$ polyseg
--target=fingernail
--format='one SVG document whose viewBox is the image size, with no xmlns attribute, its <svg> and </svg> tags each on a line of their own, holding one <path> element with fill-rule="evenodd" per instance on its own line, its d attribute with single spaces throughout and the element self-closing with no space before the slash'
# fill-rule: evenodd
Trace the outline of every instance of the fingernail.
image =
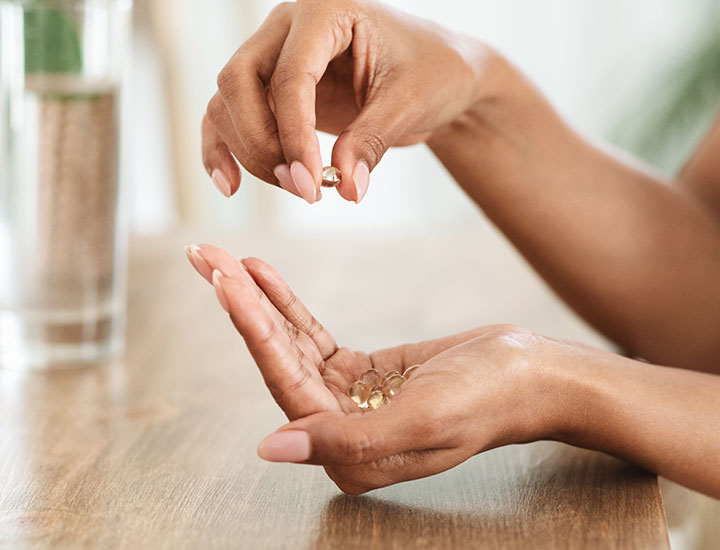
<svg viewBox="0 0 720 550">
<path fill-rule="evenodd" d="M 212 273 L 212 282 L 215 289 L 216 295 L 219 302 L 221 306 L 225 311 L 229 313 L 229 303 L 225 292 L 221 280 L 223 276 L 219 270 L 215 269 Z"/>
<path fill-rule="evenodd" d="M 269 435 L 260 442 L 257 448 L 258 457 L 271 462 L 303 462 L 309 459 L 311 454 L 311 450 L 310 439 L 308 433 L 300 430 L 283 430 Z"/>
<path fill-rule="evenodd" d="M 301 195 L 309 204 L 313 204 L 315 202 L 317 189 L 311 174 L 305 166 L 299 161 L 294 161 L 290 168 L 292 177 Z"/>
<path fill-rule="evenodd" d="M 281 187 L 287 191 L 297 196 L 303 198 L 293 179 L 291 173 L 289 166 L 285 164 L 277 166 L 273 171 Z"/>
<path fill-rule="evenodd" d="M 191 245 L 190 248 L 192 256 L 194 260 L 194 265 L 199 274 L 209 281 L 211 280 L 213 268 L 209 264 L 200 254 L 201 249 L 196 245 Z"/>
<path fill-rule="evenodd" d="M 364 161 L 360 160 L 357 163 L 353 172 L 353 181 L 356 187 L 357 195 L 356 204 L 361 202 L 366 195 L 369 185 L 369 169 L 367 165 Z"/>
<path fill-rule="evenodd" d="M 198 269 L 195 263 L 192 252 L 192 246 L 195 246 L 193 245 L 186 245 L 184 248 L 187 257 L 192 266 L 197 270 Z"/>
<path fill-rule="evenodd" d="M 231 186 L 229 181 L 222 171 L 218 169 L 214 169 L 211 176 L 213 182 L 215 186 L 224 196 L 229 198 L 231 195 Z"/>
</svg>

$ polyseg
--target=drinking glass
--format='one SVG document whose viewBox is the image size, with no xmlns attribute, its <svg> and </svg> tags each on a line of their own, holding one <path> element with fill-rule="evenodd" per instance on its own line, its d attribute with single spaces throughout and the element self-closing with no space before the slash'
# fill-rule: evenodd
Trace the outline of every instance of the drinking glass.
<svg viewBox="0 0 720 550">
<path fill-rule="evenodd" d="M 51 369 L 100 362 L 123 351 L 126 292 L 126 226 L 120 173 L 120 131 L 121 87 L 126 70 L 131 0 L 0 0 L 0 367 L 23 369 Z"/>
</svg>

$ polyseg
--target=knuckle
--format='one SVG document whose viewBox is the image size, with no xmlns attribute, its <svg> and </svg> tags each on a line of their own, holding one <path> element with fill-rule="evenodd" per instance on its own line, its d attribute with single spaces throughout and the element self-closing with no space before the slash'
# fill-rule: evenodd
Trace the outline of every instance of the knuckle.
<svg viewBox="0 0 720 550">
<path fill-rule="evenodd" d="M 266 157 L 279 157 L 281 154 L 277 140 L 278 131 L 274 121 L 265 121 L 260 128 L 249 131 L 244 131 L 241 136 L 244 145 L 248 151 L 252 151 L 255 155 L 261 158 Z"/>
<path fill-rule="evenodd" d="M 365 132 L 360 134 L 359 138 L 364 145 L 365 151 L 365 156 L 371 167 L 377 165 L 382 158 L 388 147 L 384 139 L 376 133 L 372 132 Z"/>
<path fill-rule="evenodd" d="M 257 339 L 257 344 L 260 346 L 266 346 L 270 345 L 274 342 L 277 337 L 277 326 L 275 323 L 268 321 L 259 331 Z"/>
<path fill-rule="evenodd" d="M 312 338 L 313 338 L 320 334 L 324 329 L 323 325 L 313 316 L 311 316 L 305 327 L 305 332 Z"/>
<path fill-rule="evenodd" d="M 210 124 L 216 128 L 222 127 L 222 124 L 226 115 L 226 109 L 221 99 L 217 95 L 212 98 L 208 104 L 206 112 L 206 117 Z"/>
<path fill-rule="evenodd" d="M 367 434 L 359 430 L 344 430 L 342 439 L 339 444 L 338 452 L 342 464 L 347 465 L 354 465 L 361 464 L 366 461 L 368 451 L 371 447 L 371 441 Z"/>
<path fill-rule="evenodd" d="M 217 86 L 221 95 L 226 98 L 237 95 L 242 85 L 243 80 L 248 73 L 242 69 L 242 64 L 238 58 L 234 58 L 232 62 L 225 66 L 219 73 L 217 79 Z"/>
<path fill-rule="evenodd" d="M 301 93 L 305 85 L 314 87 L 318 84 L 318 79 L 311 72 L 297 68 L 298 64 L 291 56 L 278 63 L 270 79 L 270 90 L 274 99 L 283 98 Z"/>
<path fill-rule="evenodd" d="M 257 60 L 249 47 L 240 47 L 235 53 L 228 63 L 222 68 L 217 77 L 217 87 L 224 96 L 236 93 L 250 77 L 257 73 Z"/>
<path fill-rule="evenodd" d="M 237 75 L 236 70 L 235 72 L 234 63 L 230 62 L 222 68 L 217 77 L 216 82 L 218 88 L 221 92 L 224 89 L 234 81 Z"/>
<path fill-rule="evenodd" d="M 274 96 L 285 93 L 292 82 L 296 77 L 296 72 L 292 69 L 288 63 L 279 63 L 274 70 L 270 80 L 270 89 L 273 95 Z"/>
<path fill-rule="evenodd" d="M 293 12 L 295 6 L 295 2 L 280 2 L 272 8 L 269 14 L 268 13 L 268 18 L 283 17 Z"/>
<path fill-rule="evenodd" d="M 310 375 L 306 369 L 300 369 L 295 378 L 290 381 L 284 380 L 281 386 L 279 385 L 268 383 L 268 388 L 276 402 L 281 404 L 297 398 L 297 392 L 309 381 Z"/>
</svg>

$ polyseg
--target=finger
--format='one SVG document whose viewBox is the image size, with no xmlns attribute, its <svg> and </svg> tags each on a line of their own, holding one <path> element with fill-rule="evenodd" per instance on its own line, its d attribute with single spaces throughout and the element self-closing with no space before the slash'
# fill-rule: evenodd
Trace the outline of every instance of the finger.
<svg viewBox="0 0 720 550">
<path fill-rule="evenodd" d="M 240 262 L 226 251 L 208 244 L 190 246 L 186 248 L 191 262 L 196 269 L 208 282 L 212 283 L 212 273 L 215 268 L 228 277 L 246 280 L 255 291 L 268 310 L 277 314 L 288 321 L 301 332 L 305 334 L 314 342 L 323 360 L 327 359 L 337 351 L 337 344 L 332 336 L 312 315 L 303 303 L 297 298 L 281 275 L 272 266 L 256 258 L 249 258 Z"/>
<path fill-rule="evenodd" d="M 271 317 L 273 321 L 281 325 L 287 325 L 287 320 L 276 308 L 248 272 L 244 265 L 240 263 L 237 259 L 223 249 L 207 244 L 189 246 L 189 259 L 198 272 L 210 283 L 215 285 L 212 274 L 216 271 L 225 276 L 236 280 L 243 281 L 254 294 Z M 319 351 L 312 350 L 307 358 L 313 362 L 319 363 L 322 359 Z M 309 344 L 311 339 L 307 336 Z M 219 295 L 219 300 L 223 297 Z"/>
<path fill-rule="evenodd" d="M 448 432 L 439 426 L 439 421 L 431 407 L 425 406 L 425 400 L 411 399 L 404 395 L 395 399 L 389 404 L 372 412 L 347 414 L 336 412 L 325 412 L 299 419 L 284 426 L 261 442 L 258 451 L 261 457 L 273 461 L 286 461 L 335 466 L 349 466 L 369 463 L 403 453 L 448 447 L 442 435 Z M 294 456 L 283 455 L 284 431 L 305 432 L 309 442 L 309 452 L 306 458 L 299 460 Z M 263 446 L 272 443 L 274 454 L 263 454 Z"/>
<path fill-rule="evenodd" d="M 271 170 L 269 170 L 255 159 L 247 150 L 244 145 L 240 135 L 236 131 L 227 109 L 223 100 L 219 93 L 215 93 L 208 104 L 206 116 L 208 121 L 221 141 L 225 144 L 227 148 L 247 171 L 266 182 L 278 185 L 278 180 Z"/>
<path fill-rule="evenodd" d="M 255 287 L 258 297 L 262 296 L 262 292 L 245 268 L 236 258 L 226 251 L 218 247 L 207 244 L 201 244 L 199 245 L 190 245 L 189 250 L 191 255 L 190 259 L 198 272 L 208 282 L 212 285 L 212 272 L 217 269 L 224 275 L 228 277 L 247 280 L 251 287 Z"/>
<path fill-rule="evenodd" d="M 383 94 L 374 98 L 370 98 L 355 120 L 341 132 L 333 147 L 332 165 L 337 167 L 343 175 L 342 181 L 338 186 L 338 191 L 343 198 L 360 203 L 368 191 L 370 172 L 379 162 L 389 147 L 393 145 L 409 124 L 406 118 L 407 107 L 396 94 Z"/>
<path fill-rule="evenodd" d="M 287 330 L 274 321 L 246 281 L 222 276 L 216 276 L 216 291 L 224 297 L 232 322 L 245 341 L 248 349 L 256 362 L 266 384 L 277 403 L 291 420 L 303 417 L 324 411 L 340 411 L 339 402 L 325 386 L 318 370 L 307 364 L 299 354 L 298 347 L 294 345 Z"/>
<path fill-rule="evenodd" d="M 275 8 L 255 34 L 242 45 L 218 75 L 218 89 L 235 131 L 242 142 L 246 153 L 240 163 L 249 162 L 262 167 L 262 174 L 272 174 L 278 166 L 286 164 L 280 144 L 275 117 L 268 103 L 266 88 L 290 27 L 291 13 L 295 9 L 288 5 L 284 4 Z"/>
<path fill-rule="evenodd" d="M 281 314 L 299 330 L 309 336 L 317 346 L 324 360 L 326 360 L 336 352 L 338 348 L 335 339 L 316 319 L 302 302 L 293 292 L 289 285 L 275 268 L 260 259 L 254 258 L 247 258 L 242 260 L 242 264 L 246 267 L 255 281 Z"/>
<path fill-rule="evenodd" d="M 241 182 L 241 172 L 235 160 L 224 141 L 219 136 L 206 115 L 202 122 L 202 161 L 207 172 L 211 177 L 215 185 L 222 194 L 228 197 L 233 195 L 239 187 Z"/>
<path fill-rule="evenodd" d="M 352 410 L 356 406 L 343 394 L 347 385 L 347 380 L 337 380 L 334 376 L 334 370 L 324 371 L 320 368 L 327 357 L 331 356 L 337 348 L 331 335 L 321 328 L 314 334 L 315 338 L 304 332 L 294 325 L 285 317 L 283 312 L 279 311 L 248 271 L 247 267 L 223 249 L 206 244 L 189 246 L 189 258 L 200 274 L 205 278 L 213 283 L 217 291 L 217 281 L 213 279 L 213 274 L 220 273 L 234 280 L 242 281 L 255 296 L 274 322 L 286 332 L 292 334 L 291 341 L 294 346 L 305 351 L 301 354 L 301 360 L 305 360 L 310 369 L 320 372 L 324 383 L 342 403 Z M 218 293 L 218 298 L 225 309 L 229 310 L 226 298 L 222 293 Z M 325 350 L 333 349 L 333 352 L 322 352 L 318 342 L 323 345 Z"/>
<path fill-rule="evenodd" d="M 353 17 L 339 17 L 336 9 L 323 3 L 316 3 L 313 8 L 298 11 L 292 23 L 287 38 L 279 55 L 270 83 L 270 90 L 274 106 L 280 141 L 285 158 L 290 167 L 296 184 L 301 188 L 312 185 L 316 190 L 320 189 L 322 178 L 322 163 L 316 129 L 316 89 L 330 61 L 348 48 L 352 40 Z"/>
</svg>

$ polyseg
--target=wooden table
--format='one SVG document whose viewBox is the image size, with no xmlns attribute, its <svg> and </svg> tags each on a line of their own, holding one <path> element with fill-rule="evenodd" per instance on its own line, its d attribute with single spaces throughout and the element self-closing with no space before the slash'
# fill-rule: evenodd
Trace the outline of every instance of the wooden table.
<svg viewBox="0 0 720 550">
<path fill-rule="evenodd" d="M 265 463 L 255 456 L 256 443 L 285 421 L 264 387 L 252 360 L 217 304 L 212 291 L 185 262 L 181 237 L 134 241 L 130 273 L 128 347 L 125 360 L 109 366 L 43 374 L 0 373 L 0 548 L 243 548 L 269 550 L 275 548 L 669 548 L 663 507 L 656 478 L 635 467 L 603 455 L 549 442 L 504 448 L 483 454 L 444 474 L 354 497 L 341 494 L 319 468 Z M 473 248 L 472 235 L 429 238 L 232 237 L 217 239 L 239 255 L 257 254 L 277 265 L 307 303 L 344 344 L 367 348 L 448 333 L 489 321 L 514 321 L 563 336 L 595 338 L 554 300 L 510 251 Z M 492 266 L 484 264 L 489 253 L 495 258 Z"/>
</svg>

